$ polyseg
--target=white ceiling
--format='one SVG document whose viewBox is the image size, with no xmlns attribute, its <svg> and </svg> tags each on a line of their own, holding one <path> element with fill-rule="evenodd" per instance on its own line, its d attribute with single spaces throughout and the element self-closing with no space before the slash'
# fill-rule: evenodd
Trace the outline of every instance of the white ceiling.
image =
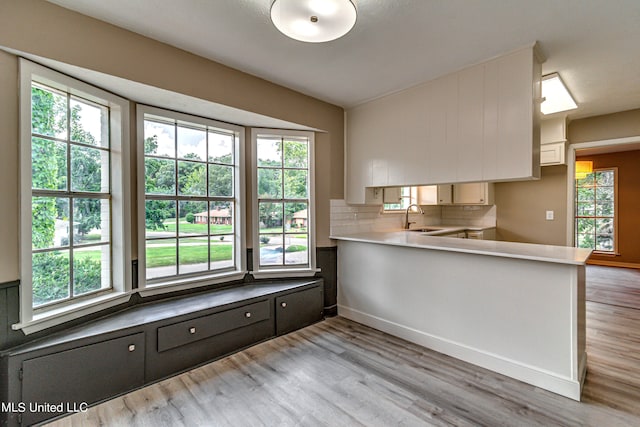
<svg viewBox="0 0 640 427">
<path fill-rule="evenodd" d="M 347 107 L 421 83 L 538 41 L 547 60 L 543 65 L 543 74 L 559 72 L 580 106 L 568 116 L 576 118 L 640 108 L 640 0 L 353 0 L 358 10 L 358 18 L 354 29 L 343 38 L 323 44 L 308 44 L 288 39 L 273 26 L 269 18 L 270 0 L 48 0 L 62 6 L 147 36 L 337 105 Z"/>
</svg>

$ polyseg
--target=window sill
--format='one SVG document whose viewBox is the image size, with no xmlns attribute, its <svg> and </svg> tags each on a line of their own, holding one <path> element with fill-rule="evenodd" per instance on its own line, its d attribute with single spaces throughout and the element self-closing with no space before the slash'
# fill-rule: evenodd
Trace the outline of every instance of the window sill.
<svg viewBox="0 0 640 427">
<path fill-rule="evenodd" d="M 256 279 L 267 279 L 280 278 L 303 277 L 310 277 L 321 271 L 319 268 L 311 268 L 297 269 L 291 268 L 289 269 L 275 269 L 254 271 L 248 272 Z"/>
<path fill-rule="evenodd" d="M 27 335 L 85 316 L 107 308 L 112 307 L 127 302 L 130 296 L 130 292 L 120 292 L 116 293 L 111 293 L 94 298 L 90 300 L 68 305 L 57 309 L 52 309 L 42 313 L 33 316 L 31 320 L 12 325 L 12 330 L 22 330 Z"/>
<path fill-rule="evenodd" d="M 239 271 L 235 270 L 227 273 L 217 274 L 214 276 L 199 276 L 188 278 L 183 277 L 179 278 L 172 278 L 171 280 L 149 284 L 142 288 L 135 290 L 134 291 L 145 297 L 164 293 L 196 288 L 198 287 L 243 279 L 246 273 L 243 271 Z"/>
</svg>

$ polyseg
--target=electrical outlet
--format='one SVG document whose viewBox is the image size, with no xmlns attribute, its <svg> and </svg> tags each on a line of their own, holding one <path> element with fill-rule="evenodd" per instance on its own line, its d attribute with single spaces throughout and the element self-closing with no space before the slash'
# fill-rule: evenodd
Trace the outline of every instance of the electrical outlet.
<svg viewBox="0 0 640 427">
<path fill-rule="evenodd" d="M 550 210 L 546 211 L 546 220 L 554 220 L 554 212 L 553 210 Z"/>
</svg>

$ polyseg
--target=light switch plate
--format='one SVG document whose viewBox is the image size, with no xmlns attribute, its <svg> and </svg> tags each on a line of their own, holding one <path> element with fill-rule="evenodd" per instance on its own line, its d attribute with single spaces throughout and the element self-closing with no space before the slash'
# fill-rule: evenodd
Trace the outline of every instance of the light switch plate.
<svg viewBox="0 0 640 427">
<path fill-rule="evenodd" d="M 546 211 L 546 220 L 554 220 L 554 212 L 553 210 L 550 210 Z"/>
</svg>

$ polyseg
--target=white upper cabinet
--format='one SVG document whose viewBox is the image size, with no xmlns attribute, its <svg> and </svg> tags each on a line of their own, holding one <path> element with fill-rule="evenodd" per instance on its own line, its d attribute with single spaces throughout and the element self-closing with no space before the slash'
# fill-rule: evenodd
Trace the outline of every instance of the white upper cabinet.
<svg viewBox="0 0 640 427">
<path fill-rule="evenodd" d="M 567 141 L 566 134 L 566 117 L 560 117 L 558 118 L 548 119 L 542 120 L 540 128 L 541 132 L 540 161 L 541 166 L 545 166 L 566 164 L 565 154 Z"/>
<path fill-rule="evenodd" d="M 489 61 L 394 94 L 371 101 L 348 110 L 346 114 L 345 161 L 346 198 L 348 203 L 366 203 L 369 198 L 364 187 L 397 186 L 525 179 L 539 177 L 539 112 L 541 67 L 534 47 L 528 47 Z"/>
<path fill-rule="evenodd" d="M 453 200 L 454 204 L 471 205 L 490 205 L 494 204 L 494 185 L 491 183 L 467 183 L 463 184 L 453 184 Z"/>
<path fill-rule="evenodd" d="M 422 186 L 418 187 L 418 205 L 447 205 L 452 204 L 452 185 L 448 184 L 442 184 L 440 185 Z"/>
</svg>

